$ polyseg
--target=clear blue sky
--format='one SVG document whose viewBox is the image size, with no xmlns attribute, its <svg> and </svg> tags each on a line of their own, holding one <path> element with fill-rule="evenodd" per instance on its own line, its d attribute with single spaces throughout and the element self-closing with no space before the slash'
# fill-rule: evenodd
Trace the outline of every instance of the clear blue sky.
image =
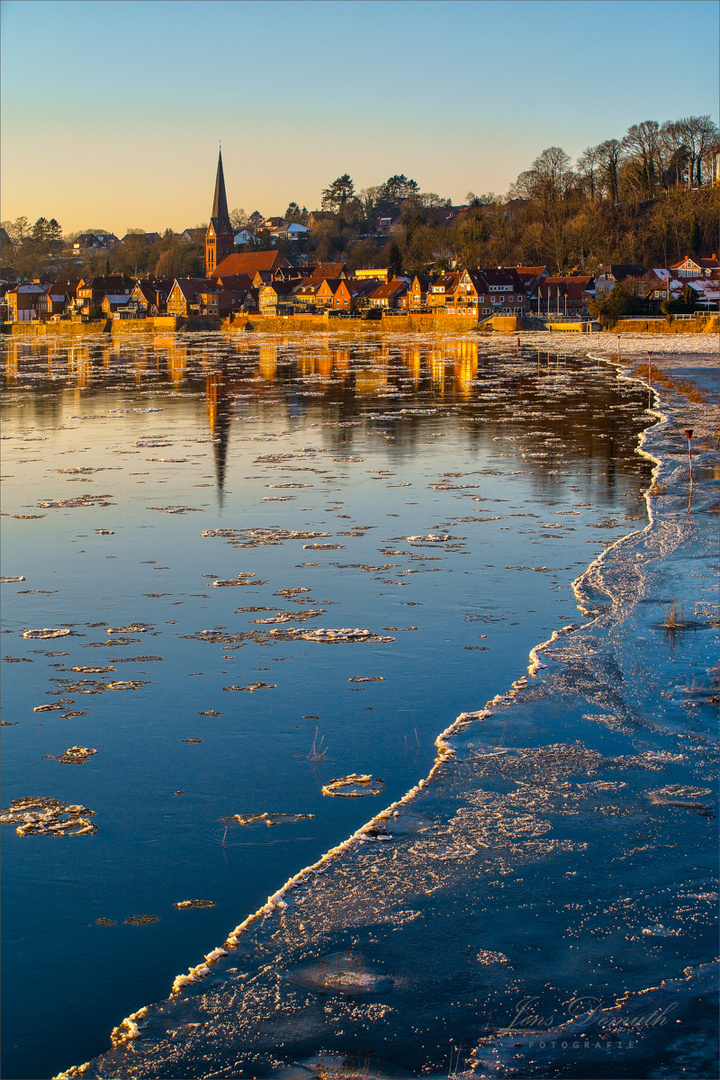
<svg viewBox="0 0 720 1080">
<path fill-rule="evenodd" d="M 219 138 L 222 142 L 229 206 L 279 215 L 292 199 L 312 210 L 320 204 L 320 191 L 339 175 L 349 171 L 359 190 L 400 172 L 417 180 L 422 188 L 462 202 L 467 192 L 503 192 L 546 146 L 561 145 L 574 159 L 589 145 L 623 134 L 631 123 L 709 113 L 717 120 L 719 7 L 714 0 L 292 0 L 2 0 L 2 55 L 2 219 L 56 217 L 66 231 L 98 226 L 112 230 L 182 228 L 208 220 Z"/>
</svg>

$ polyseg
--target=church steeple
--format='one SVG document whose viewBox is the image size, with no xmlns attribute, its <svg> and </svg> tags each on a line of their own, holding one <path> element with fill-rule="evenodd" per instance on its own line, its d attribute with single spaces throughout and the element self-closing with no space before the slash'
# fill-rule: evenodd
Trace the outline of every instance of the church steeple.
<svg viewBox="0 0 720 1080">
<path fill-rule="evenodd" d="M 225 185 L 221 151 L 220 149 L 218 160 L 215 190 L 211 218 L 229 222 L 229 216 Z"/>
<path fill-rule="evenodd" d="M 220 149 L 218 160 L 215 189 L 211 217 L 206 236 L 205 251 L 206 276 L 211 276 L 225 257 L 233 253 L 234 249 L 234 235 L 229 216 L 221 151 Z"/>
</svg>

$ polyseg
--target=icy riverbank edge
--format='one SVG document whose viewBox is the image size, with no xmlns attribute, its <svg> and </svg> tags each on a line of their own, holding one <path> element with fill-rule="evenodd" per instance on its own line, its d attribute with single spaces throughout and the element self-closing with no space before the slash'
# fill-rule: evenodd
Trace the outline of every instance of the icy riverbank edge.
<svg viewBox="0 0 720 1080">
<path fill-rule="evenodd" d="M 710 389 L 711 401 L 694 403 L 673 390 L 661 390 L 655 405 L 659 422 L 641 438 L 641 451 L 657 463 L 648 501 L 649 526 L 609 547 L 574 584 L 588 621 L 533 649 L 529 674 L 479 712 L 464 714 L 437 738 L 438 756 L 430 776 L 315 864 L 297 874 L 187 975 L 177 977 L 171 998 L 127 1018 L 113 1033 L 114 1050 L 59 1076 L 261 1076 L 286 1066 L 285 1076 L 317 1076 L 332 1067 L 338 1076 L 448 1072 L 448 1041 L 464 1044 L 454 1075 L 569 1076 L 566 1043 L 582 1058 L 582 1076 L 680 1075 L 715 1076 L 709 1048 L 686 1045 L 694 1014 L 702 1017 L 714 985 L 706 943 L 686 942 L 656 920 L 660 884 L 677 878 L 680 834 L 693 854 L 681 885 L 704 895 L 715 846 L 706 786 L 714 776 L 711 679 L 717 624 L 715 580 L 718 510 L 717 394 Z M 603 1002 L 592 1019 L 556 1009 L 552 1024 L 516 1025 L 517 1001 L 546 988 L 558 1003 L 579 992 Z M 513 924 L 523 906 L 523 919 L 539 916 L 554 949 L 540 946 L 540 958 L 513 952 L 513 929 L 496 925 L 499 913 Z M 607 871 L 617 881 L 587 918 L 586 940 L 568 932 L 586 900 L 582 885 Z M 708 388 L 708 354 L 670 354 L 655 363 Z M 684 1033 L 650 1016 L 671 998 Z M 593 980 L 583 982 L 581 962 L 556 948 L 558 935 L 593 966 Z M 685 427 L 694 429 L 694 479 L 691 511 Z M 632 1032 L 607 1065 L 608 1032 Z M 632 896 L 632 915 L 604 917 L 614 901 Z M 662 626 L 673 600 L 688 625 Z M 628 857 L 631 835 L 645 831 L 652 840 Z M 361 1074 L 341 1058 L 349 1052 L 372 1064 Z M 575 819 L 593 823 L 592 832 L 568 827 L 567 799 Z M 500 898 L 493 884 L 514 877 L 520 884 Z M 517 874 L 539 865 L 542 877 L 527 884 Z M 632 962 L 615 956 L 630 933 Z M 653 872 L 652 900 L 636 880 Z M 475 942 L 472 973 L 464 961 L 467 942 Z M 646 360 L 645 342 L 630 360 Z M 630 377 L 633 363 L 620 367 L 619 377 Z M 658 867 L 657 851 L 672 851 Z"/>
</svg>

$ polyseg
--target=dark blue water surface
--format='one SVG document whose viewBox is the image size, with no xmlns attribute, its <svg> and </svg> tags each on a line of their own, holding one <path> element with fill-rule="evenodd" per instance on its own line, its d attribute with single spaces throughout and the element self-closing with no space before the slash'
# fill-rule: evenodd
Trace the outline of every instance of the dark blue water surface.
<svg viewBox="0 0 720 1080">
<path fill-rule="evenodd" d="M 91 810 L 97 831 L 86 835 L 19 835 L 9 824 L 3 828 L 3 1076 L 41 1078 L 102 1052 L 121 1017 L 167 994 L 173 977 L 197 961 L 284 882 L 425 776 L 435 758 L 434 738 L 463 710 L 477 709 L 524 672 L 529 649 L 564 624 L 581 621 L 570 583 L 609 541 L 644 526 L 649 465 L 635 454 L 636 435 L 647 422 L 645 394 L 594 361 L 448 339 L 350 344 L 320 338 L 234 340 L 217 334 L 115 341 L 4 341 L 2 573 L 25 580 L 3 584 L 3 802 L 37 795 Z M 322 786 L 353 773 L 382 778 L 380 795 L 356 798 L 329 797 Z M 291 633 L 319 629 L 369 629 L 373 641 L 317 642 Z M 313 816 L 269 826 L 221 819 L 265 813 Z M 70 628 L 70 635 L 44 640 L 22 637 L 25 630 Z M 82 763 L 55 760 L 73 746 L 97 750 Z M 213 900 L 215 907 L 180 909 L 173 905 L 189 899 Z M 200 631 L 217 631 L 220 640 L 201 640 Z M 240 575 L 247 584 L 215 586 Z M 60 710 L 33 711 L 61 700 Z"/>
</svg>

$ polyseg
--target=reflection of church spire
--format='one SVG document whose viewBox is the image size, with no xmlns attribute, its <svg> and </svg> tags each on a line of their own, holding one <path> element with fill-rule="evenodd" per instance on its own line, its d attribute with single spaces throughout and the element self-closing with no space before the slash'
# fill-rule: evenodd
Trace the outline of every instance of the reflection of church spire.
<svg viewBox="0 0 720 1080">
<path fill-rule="evenodd" d="M 206 376 L 206 400 L 209 427 L 213 440 L 219 509 L 223 508 L 225 479 L 230 425 L 230 397 L 227 391 L 223 372 Z"/>
</svg>

